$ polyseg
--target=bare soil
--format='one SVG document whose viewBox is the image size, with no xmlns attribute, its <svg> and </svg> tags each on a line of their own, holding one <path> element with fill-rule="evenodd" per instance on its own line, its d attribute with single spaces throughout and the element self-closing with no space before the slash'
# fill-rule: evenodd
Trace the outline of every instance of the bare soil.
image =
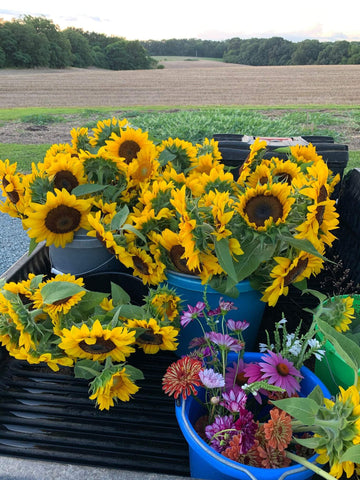
<svg viewBox="0 0 360 480">
<path fill-rule="evenodd" d="M 360 65 L 252 67 L 205 60 L 191 61 L 179 61 L 163 62 L 165 69 L 129 71 L 110 71 L 98 69 L 83 69 L 71 68 L 63 70 L 42 69 L 28 70 L 0 69 L 0 108 L 33 107 L 110 107 L 121 110 L 134 106 L 245 106 L 306 105 L 310 108 L 314 108 L 318 105 L 339 105 L 360 106 Z M 40 126 L 22 123 L 0 126 L 0 143 L 59 143 L 70 141 L 70 133 L 69 122 Z M 360 149 L 360 133 L 344 125 L 338 128 L 344 129 L 351 149 Z"/>
</svg>

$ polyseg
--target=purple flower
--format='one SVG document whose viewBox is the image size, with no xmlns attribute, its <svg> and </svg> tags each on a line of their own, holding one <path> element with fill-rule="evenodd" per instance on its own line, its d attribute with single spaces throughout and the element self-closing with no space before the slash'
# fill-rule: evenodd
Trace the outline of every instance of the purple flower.
<svg viewBox="0 0 360 480">
<path fill-rule="evenodd" d="M 264 361 L 258 363 L 262 373 L 262 379 L 266 379 L 269 383 L 284 389 L 288 394 L 290 396 L 300 390 L 300 386 L 299 382 L 301 378 L 303 378 L 299 370 L 294 367 L 293 363 L 282 357 L 282 355 L 270 351 L 260 358 Z"/>
<path fill-rule="evenodd" d="M 213 424 L 206 426 L 205 431 L 205 435 L 210 441 L 210 445 L 219 453 L 226 449 L 229 445 L 229 443 L 233 435 L 238 433 L 235 427 L 234 421 L 232 416 L 216 416 Z"/>
<path fill-rule="evenodd" d="M 230 351 L 238 352 L 242 350 L 243 346 L 243 343 L 234 338 L 227 334 L 224 334 L 216 332 L 207 332 L 206 335 L 210 341 L 221 347 L 225 347 L 226 348 Z"/>
<path fill-rule="evenodd" d="M 227 314 L 225 313 L 232 310 L 236 310 L 239 308 L 234 305 L 234 302 L 228 301 L 224 301 L 221 296 L 219 303 L 219 305 L 222 314 Z"/>
<path fill-rule="evenodd" d="M 220 403 L 221 406 L 223 406 L 232 413 L 241 411 L 244 409 L 247 399 L 245 392 L 241 388 L 236 388 L 222 394 L 223 399 Z"/>
<path fill-rule="evenodd" d="M 244 363 L 243 359 L 238 359 L 238 363 L 234 362 L 226 368 L 225 381 L 225 391 L 232 390 L 238 391 L 237 390 L 241 389 L 242 384 L 244 384 L 246 380 L 244 374 L 245 363 Z"/>
<path fill-rule="evenodd" d="M 221 374 L 216 372 L 212 369 L 206 369 L 199 372 L 199 376 L 201 381 L 206 388 L 219 388 L 224 387 L 225 383 L 225 381 L 222 375 Z"/>
<path fill-rule="evenodd" d="M 230 330 L 236 332 L 241 332 L 245 330 L 249 327 L 250 324 L 248 322 L 244 321 L 235 321 L 231 319 L 230 318 L 227 322 L 227 326 L 229 329 Z"/>
<path fill-rule="evenodd" d="M 258 363 L 250 363 L 245 366 L 244 370 L 244 374 L 247 379 L 247 383 L 251 384 L 252 383 L 259 381 L 262 379 L 262 372 Z"/>
<path fill-rule="evenodd" d="M 258 424 L 254 421 L 253 414 L 244 408 L 242 408 L 239 414 L 239 417 L 235 424 L 236 429 L 241 433 L 241 443 L 240 454 L 244 454 L 253 446 L 255 439 L 255 434 L 258 428 Z"/>
<path fill-rule="evenodd" d="M 202 312 L 206 306 L 204 302 L 198 301 L 195 307 L 188 305 L 188 309 L 187 311 L 183 311 L 180 322 L 182 327 L 186 327 L 192 320 L 197 318 L 198 316 L 202 316 Z"/>
</svg>

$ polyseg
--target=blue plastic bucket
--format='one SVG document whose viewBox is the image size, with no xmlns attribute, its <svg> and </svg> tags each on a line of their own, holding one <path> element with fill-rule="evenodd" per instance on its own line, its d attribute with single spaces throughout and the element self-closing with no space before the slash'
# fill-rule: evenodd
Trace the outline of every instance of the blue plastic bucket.
<svg viewBox="0 0 360 480">
<path fill-rule="evenodd" d="M 191 477 L 207 480 L 304 480 L 313 476 L 314 472 L 299 464 L 295 464 L 285 468 L 269 469 L 254 467 L 238 463 L 227 458 L 217 452 L 198 436 L 193 426 L 198 418 L 205 413 L 202 406 L 191 396 L 184 401 L 181 399 L 181 404 L 175 406 L 176 415 L 179 426 L 189 446 L 189 460 Z M 317 384 L 322 390 L 324 397 L 330 398 L 330 393 L 324 384 L 318 379 L 316 375 L 304 366 L 301 370 L 303 377 L 301 384 L 301 396 L 307 396 Z M 245 353 L 244 357 L 244 361 L 248 363 L 258 361 L 263 354 L 259 353 Z M 311 463 L 315 463 L 317 455 L 314 455 L 308 459 Z"/>
<path fill-rule="evenodd" d="M 254 350 L 259 329 L 266 304 L 261 301 L 261 293 L 251 287 L 249 281 L 246 280 L 239 283 L 237 287 L 240 295 L 236 298 L 228 297 L 209 287 L 207 289 L 207 299 L 211 308 L 216 308 L 219 304 L 220 297 L 224 300 L 233 302 L 237 309 L 232 311 L 227 315 L 227 319 L 232 319 L 236 321 L 242 321 L 246 320 L 251 325 L 243 332 L 247 350 Z M 199 277 L 172 272 L 167 272 L 167 283 L 170 288 L 174 288 L 183 302 L 183 309 L 187 311 L 187 305 L 195 306 L 197 302 L 203 300 L 204 287 Z M 204 336 L 198 321 L 193 321 L 184 328 L 181 328 L 178 338 L 179 345 L 176 354 L 180 356 L 185 355 L 189 352 L 188 345 L 192 338 Z M 206 330 L 207 325 L 203 325 Z"/>
</svg>

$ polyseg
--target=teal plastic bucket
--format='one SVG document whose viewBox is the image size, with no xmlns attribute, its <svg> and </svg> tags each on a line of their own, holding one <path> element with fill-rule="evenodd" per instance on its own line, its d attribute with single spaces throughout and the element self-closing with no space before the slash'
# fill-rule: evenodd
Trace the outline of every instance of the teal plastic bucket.
<svg viewBox="0 0 360 480">
<path fill-rule="evenodd" d="M 233 302 L 237 310 L 233 310 L 227 315 L 227 319 L 232 319 L 236 321 L 246 321 L 251 325 L 243 332 L 247 350 L 254 350 L 259 329 L 266 304 L 261 301 L 261 293 L 253 289 L 248 281 L 246 280 L 239 283 L 237 287 L 240 295 L 236 298 L 228 297 L 209 287 L 207 289 L 207 299 L 211 308 L 215 309 L 219 304 L 220 299 Z M 167 272 L 167 283 L 170 288 L 174 288 L 183 302 L 183 310 L 187 310 L 187 305 L 195 306 L 197 302 L 203 300 L 204 286 L 201 282 L 200 278 L 175 272 Z M 188 344 L 195 337 L 199 337 L 203 336 L 203 331 L 198 322 L 194 321 L 185 327 L 180 329 L 178 337 L 179 346 L 176 353 L 180 356 L 185 355 L 189 352 Z M 207 325 L 203 324 L 204 330 L 208 330 Z"/>
<path fill-rule="evenodd" d="M 189 460 L 191 477 L 207 480 L 304 480 L 313 476 L 314 472 L 299 464 L 295 464 L 285 468 L 270 469 L 266 469 L 240 464 L 225 457 L 214 450 L 203 440 L 199 436 L 196 432 L 193 426 L 198 418 L 205 413 L 200 403 L 191 396 L 184 401 L 182 399 L 180 405 L 175 406 L 176 415 L 179 426 L 189 446 Z M 301 370 L 303 377 L 301 384 L 301 396 L 306 396 L 312 391 L 315 386 L 319 385 L 325 398 L 330 398 L 330 393 L 324 384 L 318 379 L 316 375 L 304 366 Z M 259 353 L 245 353 L 244 357 L 244 361 L 248 363 L 258 361 L 263 354 Z M 317 455 L 314 455 L 308 459 L 311 463 L 315 463 Z"/>
</svg>

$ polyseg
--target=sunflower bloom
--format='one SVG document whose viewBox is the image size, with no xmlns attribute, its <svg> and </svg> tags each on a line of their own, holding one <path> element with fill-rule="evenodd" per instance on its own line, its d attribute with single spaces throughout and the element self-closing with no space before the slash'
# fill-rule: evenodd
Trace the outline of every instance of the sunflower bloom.
<svg viewBox="0 0 360 480">
<path fill-rule="evenodd" d="M 99 320 L 96 320 L 90 329 L 84 322 L 80 328 L 73 325 L 70 330 L 65 328 L 61 331 L 61 342 L 58 346 L 62 349 L 72 358 L 83 358 L 102 362 L 108 357 L 117 362 L 122 362 L 128 356 L 136 350 L 132 347 L 135 341 L 135 331 L 130 331 L 125 327 L 116 327 L 112 329 L 103 328 Z"/>
<path fill-rule="evenodd" d="M 47 192 L 46 202 L 44 205 L 31 203 L 32 212 L 28 213 L 28 218 L 23 220 L 23 224 L 28 231 L 29 238 L 34 238 L 38 242 L 46 240 L 46 245 L 55 245 L 55 247 L 65 247 L 65 245 L 73 240 L 74 232 L 81 228 L 87 227 L 87 215 L 91 209 L 92 200 L 80 200 L 68 192 L 64 188 L 62 191 L 55 189 L 55 195 L 51 192 Z"/>
<path fill-rule="evenodd" d="M 134 383 L 133 383 L 126 372 L 126 367 L 120 371 L 113 374 L 105 384 L 97 388 L 94 394 L 90 396 L 90 400 L 95 400 L 100 410 L 106 409 L 107 410 L 114 405 L 114 401 L 120 400 L 126 402 L 130 400 L 132 395 L 134 395 L 140 388 Z"/>
<path fill-rule="evenodd" d="M 129 320 L 127 323 L 127 327 L 132 328 L 141 328 L 145 331 L 136 337 L 136 344 L 147 354 L 155 354 L 159 352 L 159 350 L 165 350 L 174 351 L 177 347 L 176 338 L 178 334 L 178 330 L 171 326 L 161 327 L 153 317 L 148 320 Z"/>
</svg>

